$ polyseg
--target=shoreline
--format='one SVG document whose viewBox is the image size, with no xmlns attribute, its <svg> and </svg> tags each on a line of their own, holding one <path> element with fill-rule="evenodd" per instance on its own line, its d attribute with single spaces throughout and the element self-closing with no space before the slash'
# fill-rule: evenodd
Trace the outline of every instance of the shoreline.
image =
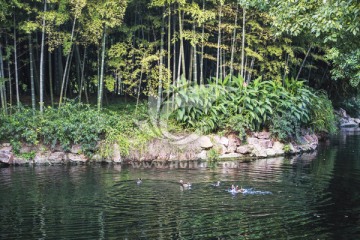
<svg viewBox="0 0 360 240">
<path fill-rule="evenodd" d="M 101 163 L 127 164 L 149 162 L 159 162 L 166 163 L 188 161 L 199 161 L 216 162 L 236 160 L 239 161 L 251 161 L 257 159 L 263 159 L 287 155 L 295 155 L 315 151 L 319 144 L 319 135 L 304 132 L 297 142 L 293 141 L 286 143 L 282 143 L 272 138 L 269 132 L 253 132 L 242 140 L 235 134 L 230 134 L 226 136 L 212 135 L 200 135 L 192 134 L 184 136 L 179 140 L 173 141 L 166 139 L 153 139 L 147 143 L 144 148 L 131 150 L 127 156 L 123 156 L 120 152 L 120 147 L 116 144 L 113 145 L 111 157 L 104 159 L 98 153 L 91 156 L 87 156 L 83 153 L 80 145 L 73 145 L 67 152 L 59 146 L 52 148 L 41 144 L 35 145 L 22 144 L 16 155 L 11 143 L 0 143 L 0 164 L 7 165 L 57 165 L 78 164 Z"/>
</svg>

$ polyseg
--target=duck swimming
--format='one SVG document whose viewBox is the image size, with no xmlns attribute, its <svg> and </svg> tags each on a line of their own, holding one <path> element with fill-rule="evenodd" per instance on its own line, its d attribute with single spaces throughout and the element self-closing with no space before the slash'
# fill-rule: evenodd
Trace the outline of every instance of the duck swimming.
<svg viewBox="0 0 360 240">
<path fill-rule="evenodd" d="M 187 182 L 189 183 L 184 183 L 183 180 L 181 180 L 179 181 L 181 186 L 184 188 L 190 188 L 191 187 L 191 183 Z"/>
<path fill-rule="evenodd" d="M 210 184 L 215 187 L 219 187 L 221 183 L 220 181 L 215 182 L 217 183 Z"/>
<path fill-rule="evenodd" d="M 142 182 L 142 179 L 140 178 L 138 178 L 136 182 L 139 186 Z"/>
<path fill-rule="evenodd" d="M 241 187 L 240 190 L 238 186 L 235 187 L 233 184 L 231 187 L 231 189 L 228 189 L 228 192 L 235 194 L 236 193 L 244 193 L 245 191 L 246 190 Z"/>
</svg>

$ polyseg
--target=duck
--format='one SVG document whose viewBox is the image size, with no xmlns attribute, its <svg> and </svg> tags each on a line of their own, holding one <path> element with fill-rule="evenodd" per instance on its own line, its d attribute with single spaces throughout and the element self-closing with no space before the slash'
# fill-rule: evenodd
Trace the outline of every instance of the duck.
<svg viewBox="0 0 360 240">
<path fill-rule="evenodd" d="M 189 183 L 184 183 L 183 180 L 181 180 L 179 181 L 181 186 L 185 188 L 190 188 L 192 186 L 191 183 L 187 182 Z"/>
<path fill-rule="evenodd" d="M 139 186 L 142 182 L 142 179 L 140 178 L 138 178 L 136 182 Z"/>
<path fill-rule="evenodd" d="M 242 185 L 240 189 L 239 188 L 237 185 L 235 189 L 237 193 L 242 193 L 246 190 L 242 188 Z"/>
<path fill-rule="evenodd" d="M 234 194 L 239 193 L 244 193 L 245 191 L 246 190 L 241 187 L 240 190 L 238 186 L 235 187 L 233 184 L 231 187 L 231 189 L 228 189 L 228 192 L 230 192 Z"/>
<path fill-rule="evenodd" d="M 215 182 L 217 183 L 210 184 L 215 187 L 219 187 L 221 183 L 220 181 Z"/>
</svg>

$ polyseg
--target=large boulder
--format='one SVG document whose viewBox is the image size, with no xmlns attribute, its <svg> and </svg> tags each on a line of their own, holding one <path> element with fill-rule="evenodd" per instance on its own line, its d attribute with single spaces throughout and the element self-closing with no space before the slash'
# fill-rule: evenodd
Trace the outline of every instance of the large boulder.
<svg viewBox="0 0 360 240">
<path fill-rule="evenodd" d="M 0 146 L 0 151 L 11 152 L 13 149 L 11 145 L 6 144 L 2 146 Z"/>
<path fill-rule="evenodd" d="M 247 154 L 251 153 L 252 149 L 249 145 L 245 145 L 237 147 L 236 152 L 242 154 Z"/>
<path fill-rule="evenodd" d="M 263 158 L 267 157 L 266 149 L 257 144 L 255 144 L 251 154 L 254 156 L 261 158 Z"/>
<path fill-rule="evenodd" d="M 66 159 L 66 154 L 63 152 L 53 152 L 49 155 L 48 160 L 51 164 L 60 164 L 64 163 L 64 162 Z"/>
<path fill-rule="evenodd" d="M 201 136 L 201 137 L 197 139 L 199 140 L 197 140 L 199 144 L 202 149 L 209 149 L 213 147 L 213 144 L 208 136 Z"/>
<path fill-rule="evenodd" d="M 12 164 L 17 165 L 23 165 L 31 163 L 34 163 L 30 160 L 26 159 L 22 157 L 14 156 Z"/>
<path fill-rule="evenodd" d="M 0 162 L 1 162 L 5 164 L 12 164 L 13 162 L 14 157 L 12 153 L 10 151 L 0 150 Z"/>
<path fill-rule="evenodd" d="M 33 161 L 34 161 L 35 164 L 43 165 L 46 164 L 51 164 L 50 160 L 49 162 L 49 157 L 51 154 L 51 152 L 49 151 L 45 151 L 43 152 L 37 152 L 35 156 Z"/>
<path fill-rule="evenodd" d="M 83 154 L 78 154 L 68 153 L 67 156 L 68 160 L 73 163 L 84 163 L 88 161 L 88 158 Z"/>
<path fill-rule="evenodd" d="M 258 144 L 263 148 L 272 148 L 272 141 L 268 139 L 260 139 Z"/>
<path fill-rule="evenodd" d="M 272 148 L 276 153 L 277 155 L 281 155 L 285 153 L 284 150 L 284 144 L 278 141 L 275 141 L 273 144 Z"/>
</svg>

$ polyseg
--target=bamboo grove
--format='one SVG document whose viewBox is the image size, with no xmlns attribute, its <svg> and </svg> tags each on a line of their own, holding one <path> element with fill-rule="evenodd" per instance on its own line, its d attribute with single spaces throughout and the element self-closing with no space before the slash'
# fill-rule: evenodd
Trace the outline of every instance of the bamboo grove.
<svg viewBox="0 0 360 240">
<path fill-rule="evenodd" d="M 1 108 L 5 115 L 9 107 L 25 105 L 31 105 L 33 110 L 43 111 L 45 105 L 61 107 L 65 99 L 75 99 L 80 102 L 96 102 L 99 111 L 105 99 L 121 96 L 131 96 L 138 100 L 146 96 L 156 96 L 159 102 L 169 93 L 169 89 L 179 85 L 181 77 L 190 84 L 204 85 L 213 79 L 216 84 L 227 76 L 240 76 L 248 84 L 256 79 L 283 82 L 287 79 L 306 80 L 311 87 L 325 89 L 329 94 L 356 93 L 360 77 L 359 63 L 360 59 L 359 42 L 355 39 L 359 36 L 360 14 L 358 1 L 274 1 L 258 0 L 254 1 L 240 0 L 41 0 L 0 0 L 0 80 Z"/>
</svg>

